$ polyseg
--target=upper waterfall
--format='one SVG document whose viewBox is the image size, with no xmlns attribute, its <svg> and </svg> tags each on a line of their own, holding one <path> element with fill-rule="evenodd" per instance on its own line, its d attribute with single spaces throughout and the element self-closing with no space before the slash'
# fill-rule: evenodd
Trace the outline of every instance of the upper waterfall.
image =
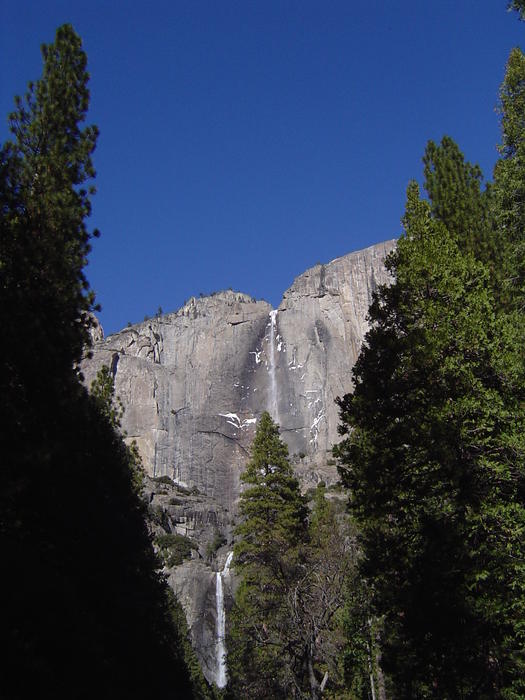
<svg viewBox="0 0 525 700">
<path fill-rule="evenodd" d="M 269 355 L 269 361 L 270 391 L 270 402 L 269 411 L 273 419 L 277 423 L 279 423 L 277 387 L 276 376 L 276 358 L 275 351 L 276 329 L 276 318 L 278 311 L 273 309 L 269 314 L 270 318 Z"/>
</svg>

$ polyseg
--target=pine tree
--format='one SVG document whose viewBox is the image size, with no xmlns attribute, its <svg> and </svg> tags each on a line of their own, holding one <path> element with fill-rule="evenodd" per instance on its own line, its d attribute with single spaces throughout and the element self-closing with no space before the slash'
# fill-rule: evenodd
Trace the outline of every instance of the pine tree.
<svg viewBox="0 0 525 700">
<path fill-rule="evenodd" d="M 95 176 L 91 158 L 99 131 L 95 126 L 83 127 L 89 103 L 87 60 L 79 38 L 69 24 L 57 29 L 55 43 L 42 46 L 44 65 L 42 78 L 29 86 L 25 99 L 16 96 L 16 109 L 8 118 L 14 141 L 3 144 L 1 157 L 7 177 L 6 188 L 9 193 L 9 207 L 3 210 L 4 235 L 1 242 L 0 255 L 4 302 L 12 317 L 16 312 L 16 330 L 25 334 L 19 341 L 28 354 L 38 348 L 41 372 L 68 375 L 74 362 L 79 362 L 88 339 L 87 328 L 94 298 L 83 271 L 90 248 L 89 240 L 98 231 L 89 232 L 85 223 L 91 212 L 90 196 L 95 192 L 93 185 L 84 185 Z M 23 368 L 18 368 L 21 373 L 20 382 L 24 381 Z M 34 383 L 35 376 L 27 379 Z"/>
<path fill-rule="evenodd" d="M 25 102 L 20 99 L 10 121 L 15 140 L 0 147 L 0 324 L 10 334 L 0 349 L 0 405 L 2 472 L 0 499 L 0 548 L 2 552 L 2 632 L 4 645 L 1 694 L 11 700 L 30 697 L 36 687 L 43 698 L 144 697 L 145 692 L 157 695 L 175 691 L 179 698 L 193 695 L 180 638 L 145 521 L 146 507 L 138 496 L 132 455 L 118 431 L 118 415 L 112 412 L 112 385 L 106 372 L 92 398 L 82 386 L 77 368 L 88 341 L 89 314 L 94 300 L 83 272 L 91 238 L 86 225 L 91 190 L 83 186 L 94 174 L 91 159 L 97 132 L 95 127 L 82 127 L 88 105 L 86 57 L 71 25 L 58 28 L 54 44 L 43 47 L 44 67 L 42 79 L 30 87 Z"/>
<path fill-rule="evenodd" d="M 103 365 L 97 373 L 95 380 L 91 383 L 90 392 L 91 397 L 97 404 L 100 412 L 111 426 L 117 430 L 121 429 L 121 422 L 124 411 L 124 407 L 120 398 L 115 396 L 115 391 L 114 378 L 111 371 L 107 365 Z"/>
<path fill-rule="evenodd" d="M 241 523 L 235 531 L 239 539 L 234 548 L 234 567 L 242 579 L 230 618 L 228 650 L 228 662 L 232 691 L 245 698 L 293 697 L 296 691 L 295 678 L 299 671 L 293 666 L 297 661 L 295 646 L 297 642 L 290 627 L 288 596 L 297 577 L 301 554 L 300 547 L 306 536 L 306 508 L 289 460 L 287 447 L 279 437 L 279 428 L 265 411 L 260 418 L 252 448 L 251 458 L 241 477 L 244 487 L 240 500 Z"/>
<path fill-rule="evenodd" d="M 525 307 L 525 57 L 519 48 L 514 48 L 511 53 L 507 64 L 505 76 L 500 92 L 500 109 L 502 133 L 502 142 L 499 149 L 502 156 L 494 168 L 495 216 L 499 234 L 499 245 L 502 251 L 502 295 L 507 309 L 518 311 L 517 321 L 523 320 L 523 311 Z"/>
<path fill-rule="evenodd" d="M 235 555 L 237 566 L 247 572 L 250 566 L 260 564 L 264 566 L 273 553 L 278 555 L 284 545 L 296 547 L 302 539 L 306 512 L 304 502 L 300 494 L 298 484 L 288 457 L 288 448 L 279 436 L 279 428 L 265 411 L 260 419 L 252 446 L 251 458 L 240 478 L 245 487 L 241 494 L 240 515 L 244 519 L 237 529 L 237 534 L 242 538 L 236 546 Z"/>
<path fill-rule="evenodd" d="M 373 618 L 371 610 L 371 595 L 366 581 L 361 574 L 359 566 L 353 566 L 344 591 L 346 599 L 343 616 L 344 634 L 346 641 L 342 655 L 343 670 L 346 687 L 351 700 L 368 700 L 376 696 L 383 700 L 384 694 L 378 692 L 384 682 L 378 663 L 379 657 L 379 646 L 377 638 L 378 621 Z"/>
<path fill-rule="evenodd" d="M 525 516 L 524 498 L 523 389 L 519 390 L 515 329 L 503 315 L 496 315 L 487 270 L 469 254 L 462 253 L 443 225 L 432 217 L 428 204 L 420 200 L 417 185 L 409 185 L 403 236 L 387 262 L 395 284 L 379 289 L 370 309 L 371 328 L 354 371 L 355 392 L 341 400 L 342 433 L 349 436 L 337 447 L 342 477 L 351 494 L 351 509 L 361 529 L 363 559 L 361 570 L 371 597 L 372 613 L 383 622 L 382 664 L 389 677 L 391 697 L 487 698 L 518 697 L 523 691 L 524 649 L 521 636 L 525 595 L 522 530 Z"/>
<path fill-rule="evenodd" d="M 433 216 L 444 224 L 448 231 L 462 251 L 469 252 L 493 268 L 498 266 L 498 250 L 494 237 L 491 202 L 492 189 L 488 186 L 482 190 L 483 177 L 480 167 L 465 161 L 464 156 L 455 142 L 448 136 L 444 136 L 439 145 L 432 141 L 428 141 L 423 158 L 425 181 L 424 185 L 429 197 Z"/>
</svg>

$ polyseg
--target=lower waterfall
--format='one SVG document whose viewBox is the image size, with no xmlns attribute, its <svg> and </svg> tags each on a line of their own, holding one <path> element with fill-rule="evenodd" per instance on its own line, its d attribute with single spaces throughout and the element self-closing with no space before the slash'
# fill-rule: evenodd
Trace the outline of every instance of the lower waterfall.
<svg viewBox="0 0 525 700">
<path fill-rule="evenodd" d="M 219 688 L 224 688 L 227 683 L 227 669 L 226 658 L 225 635 L 225 625 L 226 619 L 224 605 L 223 577 L 229 575 L 230 566 L 233 556 L 233 552 L 229 552 L 223 570 L 216 573 L 216 602 L 217 624 L 217 678 L 216 683 Z"/>
</svg>

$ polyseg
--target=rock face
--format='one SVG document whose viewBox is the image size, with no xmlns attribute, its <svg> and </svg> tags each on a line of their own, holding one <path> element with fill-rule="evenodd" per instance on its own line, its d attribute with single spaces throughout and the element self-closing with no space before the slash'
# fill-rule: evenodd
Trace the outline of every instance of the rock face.
<svg viewBox="0 0 525 700">
<path fill-rule="evenodd" d="M 337 428 L 339 423 L 338 410 L 335 399 L 352 390 L 352 368 L 358 356 L 363 339 L 368 327 L 366 319 L 373 292 L 380 284 L 389 283 L 389 278 L 383 264 L 386 256 L 394 247 L 396 241 L 389 241 L 337 259 L 326 265 L 318 265 L 299 276 L 285 294 L 277 312 L 278 356 L 276 371 L 278 390 L 277 416 L 291 453 L 307 455 L 298 468 L 305 484 L 317 483 L 319 475 L 324 479 L 331 477 L 327 473 L 317 474 L 318 469 L 322 468 L 333 446 L 339 439 Z"/>
<path fill-rule="evenodd" d="M 338 410 L 334 399 L 352 390 L 351 372 L 367 329 L 366 315 L 376 286 L 390 281 L 383 262 L 396 243 L 391 240 L 314 267 L 298 277 L 284 295 L 278 310 L 239 292 L 226 291 L 200 299 L 193 298 L 178 311 L 129 327 L 103 340 L 96 332 L 92 358 L 86 360 L 81 367 L 88 385 L 104 363 L 112 369 L 116 388 L 125 408 L 123 427 L 130 441 L 135 439 L 150 477 L 169 476 L 177 486 L 197 490 L 224 512 L 234 513 L 239 491 L 239 477 L 244 468 L 259 415 L 267 409 L 279 424 L 305 488 L 321 480 L 336 481 L 335 467 L 329 465 L 330 450 L 337 440 Z M 181 597 L 197 648 L 210 644 L 209 624 L 204 624 L 215 576 L 203 562 L 191 561 L 171 573 L 170 582 Z M 207 678 L 215 680 L 209 655 L 200 654 Z M 200 580 L 192 598 L 190 580 Z"/>
<path fill-rule="evenodd" d="M 267 303 L 230 290 L 200 299 L 192 298 L 181 310 L 138 324 L 94 343 L 92 359 L 85 361 L 82 368 L 88 385 L 102 364 L 112 367 L 117 392 L 125 407 L 123 426 L 130 440 L 136 440 L 148 473 L 153 477 L 167 475 L 186 488 L 195 487 L 230 508 L 239 494 L 239 474 L 244 466 L 259 414 L 267 408 L 278 422 L 291 453 L 305 455 L 304 462 L 310 466 L 326 462 L 326 453 L 337 439 L 338 414 L 335 398 L 351 390 L 351 371 L 367 328 L 366 317 L 373 290 L 389 279 L 382 263 L 396 242 L 389 241 L 314 267 L 298 277 L 286 292 L 276 312 Z"/>
<path fill-rule="evenodd" d="M 217 570 L 221 570 L 231 547 L 224 544 L 232 539 L 232 515 L 213 498 L 199 493 L 196 489 L 188 490 L 176 485 L 165 477 L 154 479 L 146 476 L 143 494 L 148 504 L 149 525 L 156 543 L 165 535 L 179 535 L 194 546 L 186 560 L 177 565 L 171 565 L 168 558 L 162 555 L 162 548 L 157 546 L 166 565 L 165 570 L 169 583 L 183 607 L 191 630 L 192 640 L 204 673 L 209 682 L 219 682 L 221 651 L 217 634 L 218 622 L 216 594 Z M 230 606 L 232 598 L 231 577 L 224 577 L 223 609 Z"/>
<path fill-rule="evenodd" d="M 257 414 L 264 410 L 267 392 L 263 374 L 256 371 L 261 360 L 256 348 L 264 346 L 271 307 L 265 302 L 257 302 L 247 295 L 227 291 L 201 299 L 192 298 L 181 310 L 126 329 L 93 346 L 93 358 L 85 362 L 83 370 L 87 383 L 91 381 L 102 364 L 110 366 L 114 374 L 116 391 L 125 408 L 123 427 L 129 439 L 136 441 L 147 472 L 152 476 L 169 475 L 176 483 L 188 488 L 195 487 L 228 507 L 232 506 L 239 492 L 239 479 L 253 434 Z"/>
</svg>

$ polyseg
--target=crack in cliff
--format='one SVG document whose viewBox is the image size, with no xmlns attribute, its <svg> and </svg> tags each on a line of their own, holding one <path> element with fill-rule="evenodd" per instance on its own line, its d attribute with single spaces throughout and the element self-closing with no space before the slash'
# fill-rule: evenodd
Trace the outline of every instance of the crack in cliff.
<svg viewBox="0 0 525 700">
<path fill-rule="evenodd" d="M 228 321 L 228 324 L 231 326 L 242 325 L 240 324 L 250 323 L 251 321 L 251 319 L 244 319 L 246 320 L 232 321 Z"/>
<path fill-rule="evenodd" d="M 173 414 L 175 416 L 182 411 L 183 411 L 189 408 L 189 404 L 178 409 L 171 409 L 171 414 Z"/>
<path fill-rule="evenodd" d="M 250 454 L 248 450 L 241 444 L 239 443 L 238 438 L 234 438 L 222 432 L 213 430 L 197 430 L 196 433 L 213 434 L 221 436 L 231 441 L 238 447 L 241 449 L 248 455 Z"/>
</svg>

